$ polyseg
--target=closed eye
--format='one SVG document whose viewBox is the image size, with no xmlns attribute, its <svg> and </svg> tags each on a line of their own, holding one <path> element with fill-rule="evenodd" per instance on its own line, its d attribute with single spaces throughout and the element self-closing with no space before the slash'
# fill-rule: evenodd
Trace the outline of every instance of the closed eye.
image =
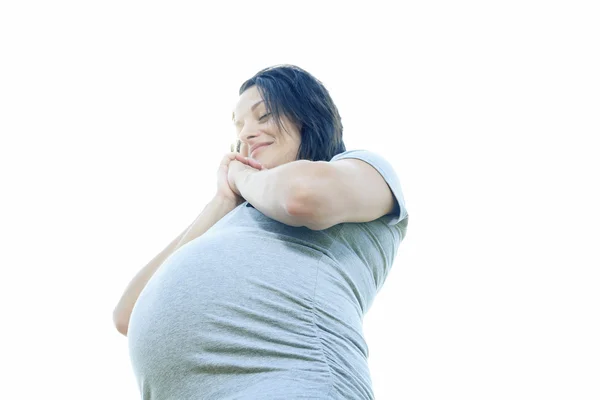
<svg viewBox="0 0 600 400">
<path fill-rule="evenodd" d="M 271 113 L 268 113 L 264 115 L 259 118 L 259 121 L 261 121 L 265 119 L 271 115 Z"/>
</svg>

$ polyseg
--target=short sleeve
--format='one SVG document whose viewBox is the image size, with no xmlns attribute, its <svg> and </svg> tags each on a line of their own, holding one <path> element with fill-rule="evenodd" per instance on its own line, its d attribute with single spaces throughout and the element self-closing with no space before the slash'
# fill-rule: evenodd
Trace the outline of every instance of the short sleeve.
<svg viewBox="0 0 600 400">
<path fill-rule="evenodd" d="M 349 150 L 334 156 L 329 162 L 348 158 L 359 159 L 370 164 L 380 173 L 390 188 L 395 198 L 395 205 L 392 213 L 382 217 L 382 220 L 389 225 L 395 225 L 401 222 L 406 225 L 408 218 L 408 213 L 406 209 L 405 202 L 400 182 L 396 173 L 391 164 L 382 156 L 374 152 L 366 150 Z"/>
</svg>

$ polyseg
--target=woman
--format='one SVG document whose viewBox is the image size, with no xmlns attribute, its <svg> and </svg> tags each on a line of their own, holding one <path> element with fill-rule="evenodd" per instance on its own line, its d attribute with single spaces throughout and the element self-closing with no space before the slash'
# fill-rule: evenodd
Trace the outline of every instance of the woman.
<svg viewBox="0 0 600 400">
<path fill-rule="evenodd" d="M 225 155 L 218 172 L 218 190 L 214 200 L 188 229 L 152 261 L 152 272 L 145 272 L 145 285 L 129 297 L 131 312 L 125 305 L 115 309 L 115 320 L 122 333 L 128 335 L 132 363 L 143 399 L 374 399 L 361 323 L 391 268 L 400 242 L 405 236 L 408 217 L 400 185 L 392 166 L 378 154 L 364 150 L 346 151 L 342 138 L 342 125 L 338 111 L 324 86 L 310 74 L 295 66 L 285 65 L 264 69 L 243 84 L 233 117 L 239 139 L 236 151 Z"/>
</svg>

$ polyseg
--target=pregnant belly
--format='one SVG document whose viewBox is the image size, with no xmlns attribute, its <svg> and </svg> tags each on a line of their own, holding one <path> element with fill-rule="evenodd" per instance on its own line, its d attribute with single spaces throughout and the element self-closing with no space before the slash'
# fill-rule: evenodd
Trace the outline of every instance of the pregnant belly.
<svg viewBox="0 0 600 400">
<path fill-rule="evenodd" d="M 218 237 L 200 237 L 181 248 L 166 260 L 141 293 L 132 313 L 128 334 L 130 353 L 134 371 L 149 381 L 151 376 L 182 376 L 173 371 L 193 371 L 197 374 L 216 375 L 244 374 L 295 369 L 327 374 L 327 367 L 314 324 L 312 292 L 317 274 L 318 263 L 301 253 L 280 260 L 274 259 L 272 254 L 262 254 L 260 243 L 253 246 L 256 250 L 251 253 L 240 254 L 231 250 L 230 240 L 226 248 Z"/>
</svg>

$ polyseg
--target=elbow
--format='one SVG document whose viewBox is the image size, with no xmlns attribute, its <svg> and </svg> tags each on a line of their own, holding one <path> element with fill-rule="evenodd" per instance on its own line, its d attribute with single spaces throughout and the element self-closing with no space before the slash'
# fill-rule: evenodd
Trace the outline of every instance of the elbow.
<svg viewBox="0 0 600 400">
<path fill-rule="evenodd" d="M 309 189 L 301 189 L 295 191 L 295 195 L 287 203 L 286 211 L 290 216 L 296 220 L 296 226 L 302 226 L 315 231 L 327 229 L 330 226 L 326 226 L 325 220 L 322 216 L 321 209 L 315 200 L 315 197 L 310 194 L 311 193 Z"/>
<path fill-rule="evenodd" d="M 305 226 L 309 229 L 315 231 L 319 231 L 328 229 L 334 225 L 332 225 L 328 224 L 323 221 L 319 219 L 310 219 L 308 220 L 307 220 L 304 226 Z"/>
</svg>

